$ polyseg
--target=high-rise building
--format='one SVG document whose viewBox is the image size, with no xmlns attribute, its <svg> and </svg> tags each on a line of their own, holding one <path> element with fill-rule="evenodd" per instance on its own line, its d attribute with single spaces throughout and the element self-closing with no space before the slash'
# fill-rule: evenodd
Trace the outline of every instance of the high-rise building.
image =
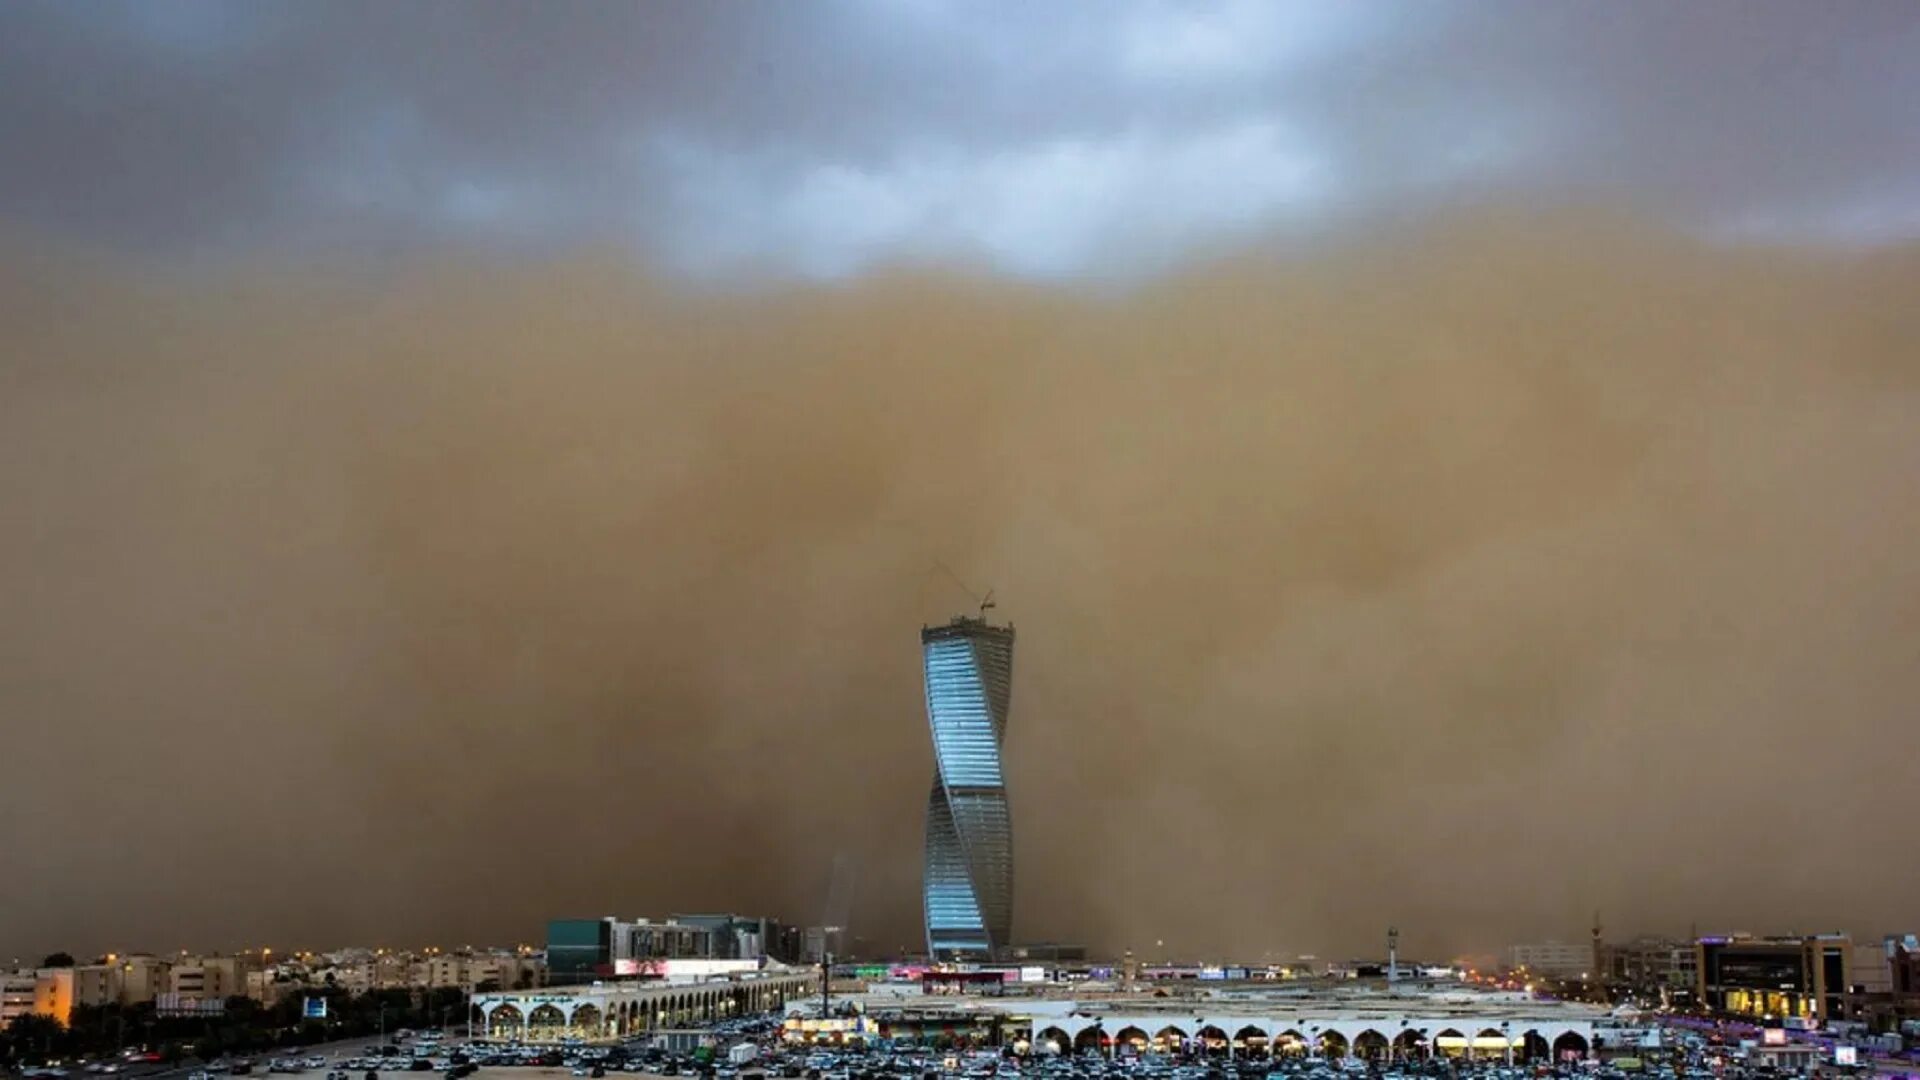
<svg viewBox="0 0 1920 1080">
<path fill-rule="evenodd" d="M 995 627 L 982 619 L 962 616 L 944 626 L 922 629 L 926 705 L 936 762 L 927 813 L 923 898 L 928 951 L 935 958 L 986 957 L 1009 944 L 1013 893 L 1012 833 L 1001 756 L 1008 716 L 1014 632 L 1011 627 Z"/>
</svg>

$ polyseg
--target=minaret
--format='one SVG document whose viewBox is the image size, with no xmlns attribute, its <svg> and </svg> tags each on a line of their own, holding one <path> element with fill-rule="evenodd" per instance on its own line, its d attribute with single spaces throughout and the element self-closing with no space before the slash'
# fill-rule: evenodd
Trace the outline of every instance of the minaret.
<svg viewBox="0 0 1920 1080">
<path fill-rule="evenodd" d="M 1598 977 L 1604 985 L 1605 977 L 1602 968 L 1603 961 L 1602 926 L 1599 909 L 1595 909 L 1591 931 L 1592 949 L 1592 954 L 1590 962 L 1590 973 Z"/>
</svg>

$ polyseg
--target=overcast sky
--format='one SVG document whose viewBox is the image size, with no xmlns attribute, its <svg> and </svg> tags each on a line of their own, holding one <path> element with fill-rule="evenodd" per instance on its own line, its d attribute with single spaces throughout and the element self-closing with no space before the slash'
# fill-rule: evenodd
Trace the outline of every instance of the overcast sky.
<svg viewBox="0 0 1920 1080">
<path fill-rule="evenodd" d="M 1270 229 L 1285 237 L 1454 202 L 1521 199 L 1629 204 L 1708 235 L 1878 245 L 1920 232 L 1920 144 L 1911 103 L 1920 99 L 1920 22 L 1904 0 L 1831 3 L 1539 4 L 1005 3 L 875 0 L 814 4 L 283 3 L 270 0 L 64 3 L 21 0 L 0 9 L 0 215 L 107 245 L 200 254 L 276 248 L 365 256 L 448 239 L 512 252 L 596 241 L 702 276 L 754 269 L 838 276 L 886 260 L 954 260 L 1039 277 L 1128 273 Z"/>
<path fill-rule="evenodd" d="M 851 923 L 875 950 L 914 947 L 930 757 L 916 632 L 992 588 L 1019 632 L 1007 757 L 1017 845 L 1016 935 L 1219 959 L 1368 954 L 1396 924 L 1407 955 L 1434 959 L 1585 931 L 1598 907 L 1612 932 L 1914 930 L 1920 866 L 1899 847 L 1920 810 L 1920 500 L 1920 20 L 1915 3 L 952 3 L 0 2 L 0 884 L 0 952 L 536 941 L 547 917 L 735 909 L 819 921 L 834 860 L 855 869 Z"/>
</svg>

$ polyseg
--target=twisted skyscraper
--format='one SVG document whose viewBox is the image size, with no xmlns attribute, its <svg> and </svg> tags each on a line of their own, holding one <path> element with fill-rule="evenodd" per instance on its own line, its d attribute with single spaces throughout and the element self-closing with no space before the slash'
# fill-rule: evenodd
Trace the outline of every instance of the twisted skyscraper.
<svg viewBox="0 0 1920 1080">
<path fill-rule="evenodd" d="M 937 959 L 988 956 L 1009 943 L 1013 882 L 1012 833 L 1001 760 L 1001 749 L 1008 717 L 1014 629 L 992 626 L 983 619 L 958 617 L 945 626 L 922 629 L 927 712 L 935 751 L 936 769 L 928 802 L 924 904 L 928 952 Z"/>
</svg>

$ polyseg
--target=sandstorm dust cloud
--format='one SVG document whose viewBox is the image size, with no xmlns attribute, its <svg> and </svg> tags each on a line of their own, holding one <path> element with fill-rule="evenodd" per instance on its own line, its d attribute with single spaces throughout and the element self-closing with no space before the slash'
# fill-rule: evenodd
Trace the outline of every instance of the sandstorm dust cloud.
<svg viewBox="0 0 1920 1080">
<path fill-rule="evenodd" d="M 1851 258 L 1703 247 L 1614 219 L 1543 215 L 1455 220 L 1296 257 L 1230 257 L 1127 290 L 1085 292 L 926 272 L 881 272 L 841 286 L 679 289 L 593 253 L 518 268 L 420 259 L 371 286 L 304 266 L 114 272 L 18 243 L 0 276 L 0 597 L 0 843 L 10 878 L 40 883 L 0 899 L 1 951 L 537 941 L 548 916 L 732 909 L 817 921 L 836 855 L 859 867 L 854 926 L 874 951 L 915 945 L 921 816 L 929 770 L 915 630 L 971 606 L 940 564 L 995 596 L 1020 633 L 1009 747 L 1021 936 L 1211 957 L 1373 952 L 1391 921 L 1409 955 L 1438 956 L 1582 930 L 1597 908 L 1611 929 L 1888 930 L 1907 926 L 1920 866 L 1885 847 L 1920 809 L 1913 727 L 1920 637 L 1920 265 L 1910 251 Z"/>
</svg>

